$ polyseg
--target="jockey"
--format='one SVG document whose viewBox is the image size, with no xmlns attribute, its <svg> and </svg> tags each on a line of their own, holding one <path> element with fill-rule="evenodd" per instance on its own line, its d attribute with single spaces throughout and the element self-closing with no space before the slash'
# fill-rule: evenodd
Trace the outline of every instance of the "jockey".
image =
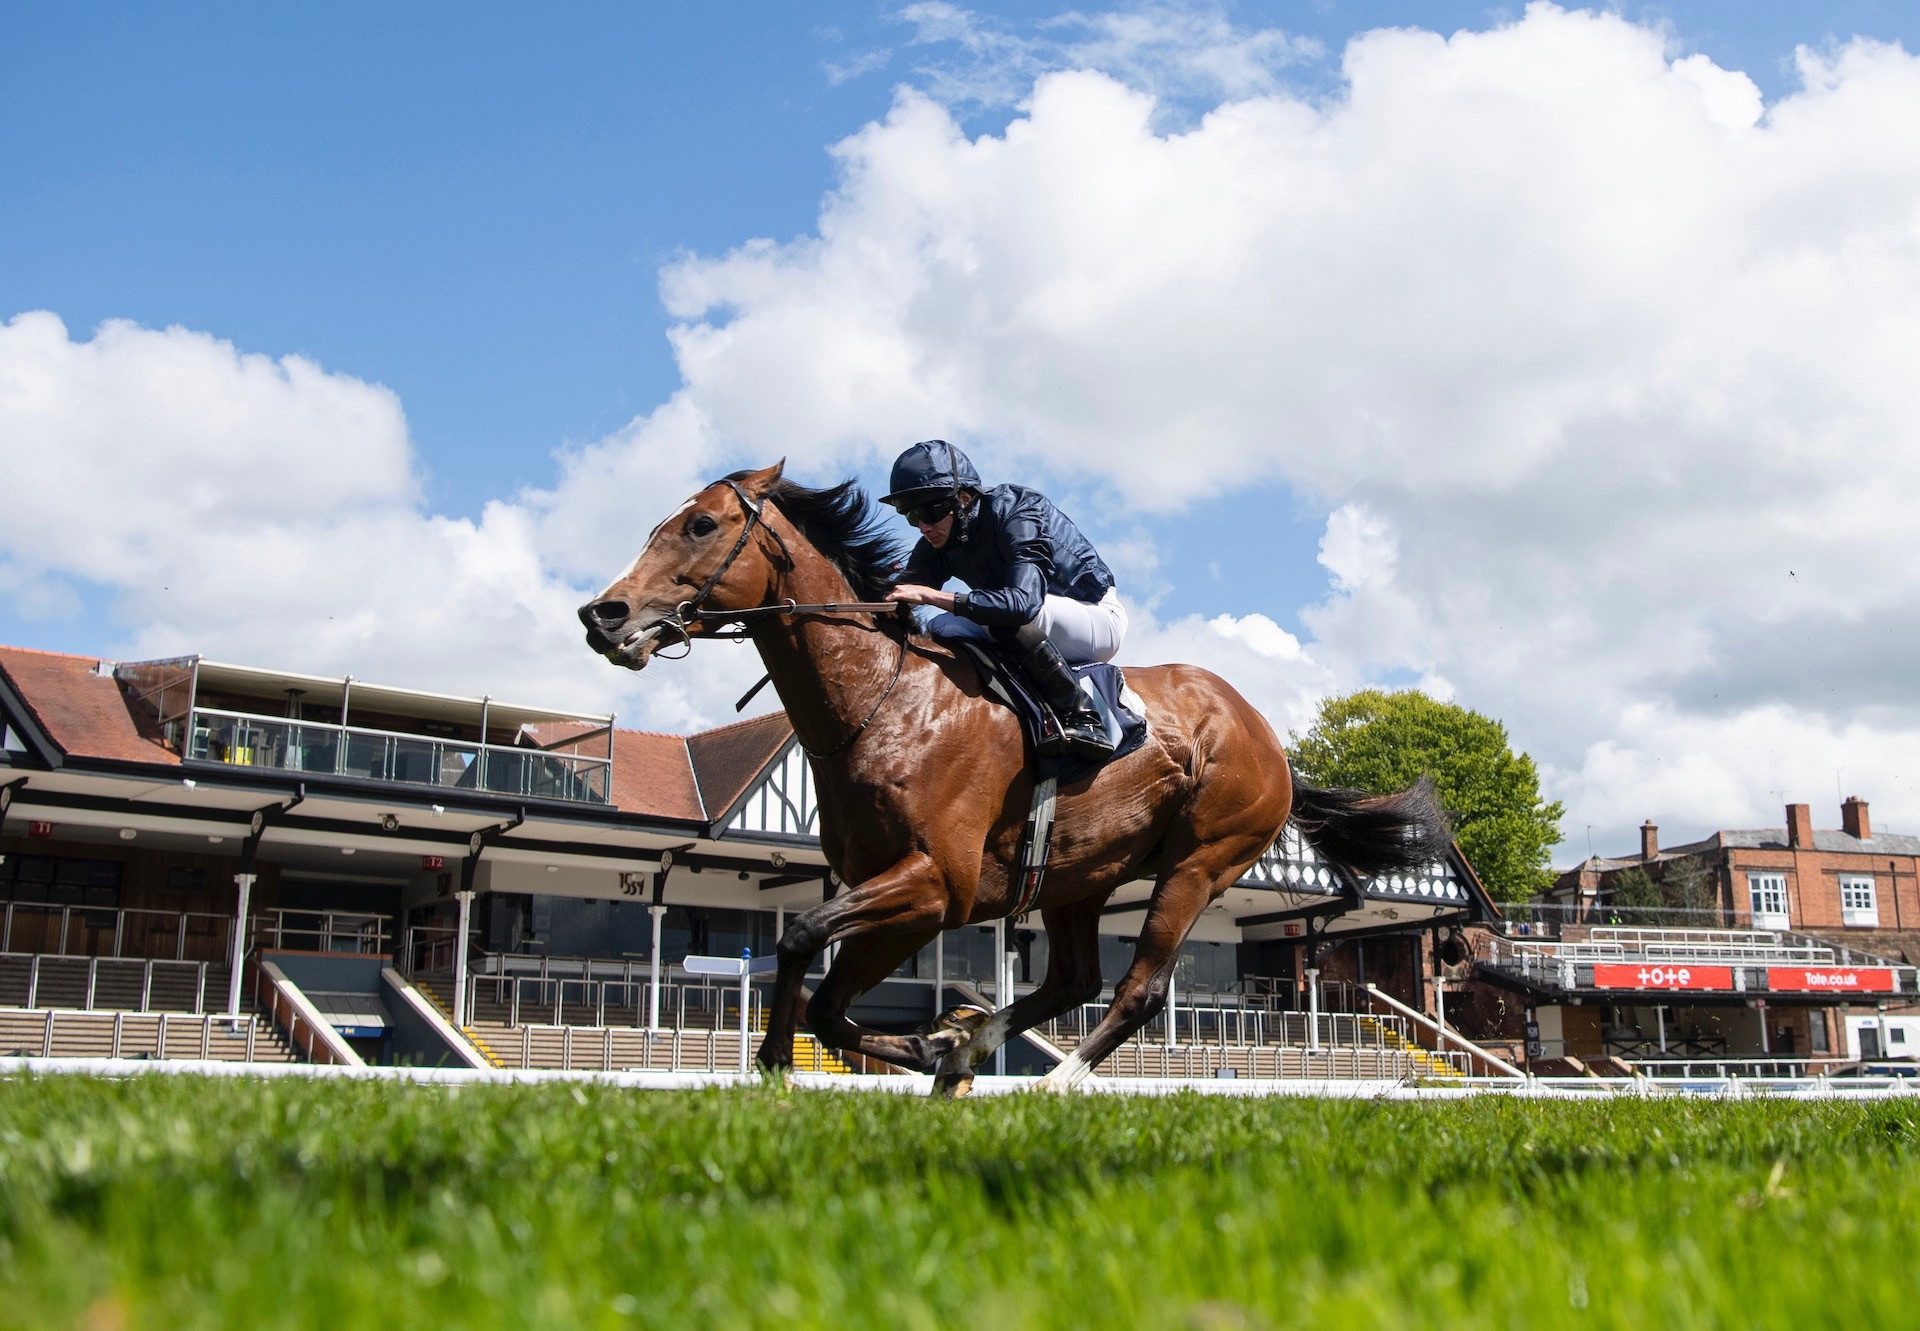
<svg viewBox="0 0 1920 1331">
<path fill-rule="evenodd" d="M 1099 716 L 1079 689 L 1069 665 L 1111 660 L 1127 632 L 1127 616 L 1107 566 L 1073 522 L 1039 492 L 1009 483 L 987 489 L 966 454 L 943 440 L 911 445 L 894 463 L 883 502 L 897 508 L 920 535 L 888 599 L 950 612 L 986 626 L 1002 641 L 1014 645 L 1027 676 L 1062 724 L 1057 749 L 1084 756 L 1103 756 L 1113 749 Z M 954 576 L 965 582 L 969 590 L 951 593 L 939 589 Z"/>
</svg>

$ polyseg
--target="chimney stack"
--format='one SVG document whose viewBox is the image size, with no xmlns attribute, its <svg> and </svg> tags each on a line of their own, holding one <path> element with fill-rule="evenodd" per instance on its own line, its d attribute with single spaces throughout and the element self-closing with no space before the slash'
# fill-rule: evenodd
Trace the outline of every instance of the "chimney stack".
<svg viewBox="0 0 1920 1331">
<path fill-rule="evenodd" d="M 1790 848 L 1812 849 L 1814 841 L 1809 804 L 1795 803 L 1786 805 L 1787 831 L 1787 843 Z"/>
<path fill-rule="evenodd" d="M 1653 861 L 1658 855 L 1658 827 L 1650 820 L 1645 820 L 1641 827 L 1641 849 L 1640 856 L 1643 861 Z"/>
<path fill-rule="evenodd" d="M 1841 808 L 1843 830 L 1850 835 L 1861 840 L 1869 840 L 1872 836 L 1868 803 L 1857 796 L 1851 796 L 1844 801 Z"/>
</svg>

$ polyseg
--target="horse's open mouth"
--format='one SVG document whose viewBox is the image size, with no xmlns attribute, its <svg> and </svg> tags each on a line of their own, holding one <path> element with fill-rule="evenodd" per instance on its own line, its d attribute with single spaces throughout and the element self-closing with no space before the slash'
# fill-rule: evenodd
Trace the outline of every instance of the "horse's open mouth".
<svg viewBox="0 0 1920 1331">
<path fill-rule="evenodd" d="M 603 653 L 611 662 L 636 671 L 643 670 L 661 644 L 661 638 L 667 626 L 663 620 L 643 627 L 634 629 Z"/>
</svg>

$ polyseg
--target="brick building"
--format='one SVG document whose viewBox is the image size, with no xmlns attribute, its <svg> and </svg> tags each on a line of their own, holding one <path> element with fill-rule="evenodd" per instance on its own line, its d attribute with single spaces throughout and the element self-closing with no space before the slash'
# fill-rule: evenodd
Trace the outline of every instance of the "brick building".
<svg viewBox="0 0 1920 1331">
<path fill-rule="evenodd" d="M 1867 802 L 1854 796 L 1841 804 L 1839 829 L 1815 829 L 1809 804 L 1787 804 L 1783 828 L 1717 831 L 1698 841 L 1662 849 L 1654 822 L 1642 824 L 1640 854 L 1621 858 L 1593 857 L 1561 875 L 1545 897 L 1549 903 L 1598 918 L 1636 908 L 1620 899 L 1621 878 L 1638 869 L 1667 893 L 1653 907 L 1712 915 L 1722 927 L 1769 929 L 1807 934 L 1842 947 L 1912 964 L 1920 961 L 1920 836 L 1875 832 Z"/>
</svg>

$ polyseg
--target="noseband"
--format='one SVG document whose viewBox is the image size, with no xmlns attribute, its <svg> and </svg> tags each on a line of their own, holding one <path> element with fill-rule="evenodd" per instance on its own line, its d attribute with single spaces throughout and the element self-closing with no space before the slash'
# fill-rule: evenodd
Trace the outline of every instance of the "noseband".
<svg viewBox="0 0 1920 1331">
<path fill-rule="evenodd" d="M 894 602 L 825 603 L 801 605 L 790 599 L 769 605 L 735 610 L 710 611 L 700 608 L 747 546 L 756 525 L 772 537 L 788 570 L 796 564 L 780 533 L 763 517 L 763 504 L 755 503 L 736 481 L 726 479 L 723 483 L 735 494 L 747 516 L 733 548 L 691 597 L 677 605 L 671 615 L 659 622 L 677 632 L 686 648 L 680 655 L 662 659 L 679 659 L 691 653 L 693 639 L 691 629 L 703 623 L 744 624 L 761 618 L 835 614 L 899 615 L 904 607 Z M 903 633 L 891 678 L 864 719 L 830 749 L 818 751 L 801 747 L 814 757 L 829 757 L 846 749 L 867 729 L 901 677 L 906 653 L 906 641 Z M 715 638 L 746 638 L 752 630 L 744 628 L 731 631 L 712 631 L 703 636 Z M 769 681 L 771 675 L 764 677 L 735 705 L 738 712 Z"/>
</svg>

